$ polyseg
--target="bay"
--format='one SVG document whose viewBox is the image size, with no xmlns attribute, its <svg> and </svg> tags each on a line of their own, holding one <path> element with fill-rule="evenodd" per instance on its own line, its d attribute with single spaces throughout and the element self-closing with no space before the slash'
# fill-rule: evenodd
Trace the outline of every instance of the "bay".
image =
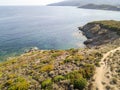
<svg viewBox="0 0 120 90">
<path fill-rule="evenodd" d="M 79 31 L 77 27 L 81 26 L 91 21 L 102 20 L 120 20 L 120 12 L 114 11 L 95 10 L 87 9 L 82 9 L 74 7 L 64 7 L 46 6 L 0 6 L 0 61 L 6 60 L 4 58 L 8 57 L 9 56 L 14 56 L 22 53 L 26 50 L 30 49 L 32 47 L 39 47 L 37 48 L 44 50 L 57 49 L 61 49 L 80 48 L 85 47 L 83 43 L 86 39 L 86 37 L 82 35 L 81 31 Z"/>
</svg>

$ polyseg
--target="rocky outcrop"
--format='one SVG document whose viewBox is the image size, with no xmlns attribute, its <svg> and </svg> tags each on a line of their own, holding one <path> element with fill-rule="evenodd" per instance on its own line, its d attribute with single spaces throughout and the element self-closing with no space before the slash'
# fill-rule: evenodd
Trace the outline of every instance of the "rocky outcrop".
<svg viewBox="0 0 120 90">
<path fill-rule="evenodd" d="M 96 22 L 93 22 L 89 23 L 82 27 L 79 27 L 79 31 L 80 29 L 87 38 L 89 38 L 83 43 L 89 47 L 93 46 L 97 46 L 112 42 L 113 41 L 119 38 L 120 37 L 117 33 L 117 32 L 108 28 L 103 26 L 101 23 Z"/>
</svg>

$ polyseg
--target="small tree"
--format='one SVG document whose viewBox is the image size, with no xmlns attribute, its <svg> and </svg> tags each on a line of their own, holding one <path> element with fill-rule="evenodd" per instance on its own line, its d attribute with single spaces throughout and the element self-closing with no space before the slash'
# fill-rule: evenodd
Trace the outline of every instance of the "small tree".
<svg viewBox="0 0 120 90">
<path fill-rule="evenodd" d="M 87 80 L 82 77 L 81 77 L 77 79 L 75 79 L 73 85 L 74 83 L 74 88 L 77 89 L 82 90 L 86 87 L 87 83 Z"/>
</svg>

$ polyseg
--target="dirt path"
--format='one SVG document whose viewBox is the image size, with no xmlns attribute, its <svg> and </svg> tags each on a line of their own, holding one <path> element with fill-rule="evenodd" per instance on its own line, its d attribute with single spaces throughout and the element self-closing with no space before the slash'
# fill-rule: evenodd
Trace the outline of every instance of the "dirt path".
<svg viewBox="0 0 120 90">
<path fill-rule="evenodd" d="M 100 62 L 100 67 L 98 67 L 96 68 L 96 72 L 93 78 L 95 80 L 94 83 L 94 90 L 106 90 L 104 84 L 108 82 L 109 82 L 109 80 L 106 76 L 106 73 L 109 73 L 109 67 L 107 66 L 107 62 L 106 61 L 108 60 L 106 60 L 109 55 L 114 53 L 117 51 L 115 50 L 120 50 L 120 47 L 117 48 L 112 50 L 103 55 L 103 57 Z"/>
</svg>

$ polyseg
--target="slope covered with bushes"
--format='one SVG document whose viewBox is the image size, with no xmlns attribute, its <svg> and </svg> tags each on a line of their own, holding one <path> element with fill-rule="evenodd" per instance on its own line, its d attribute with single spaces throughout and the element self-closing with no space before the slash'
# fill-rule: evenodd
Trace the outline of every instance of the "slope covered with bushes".
<svg viewBox="0 0 120 90">
<path fill-rule="evenodd" d="M 0 89 L 3 90 L 29 90 L 27 89 L 34 90 L 36 89 L 39 90 L 43 89 L 48 90 L 58 90 L 60 89 L 65 90 L 65 88 L 73 88 L 82 89 L 87 86 L 87 81 L 93 76 L 95 67 L 98 63 L 100 59 L 102 56 L 102 54 L 93 49 L 93 50 L 86 49 L 80 50 L 82 49 L 72 49 L 68 50 L 51 50 L 47 51 L 37 50 L 26 53 L 18 57 L 11 58 L 11 59 L 7 61 L 0 64 Z"/>
<path fill-rule="evenodd" d="M 96 21 L 91 23 L 100 24 L 101 26 L 102 27 L 103 27 L 107 29 L 109 29 L 113 31 L 118 32 L 116 33 L 120 35 L 120 21 L 108 20 L 104 20 L 106 21 Z"/>
</svg>

